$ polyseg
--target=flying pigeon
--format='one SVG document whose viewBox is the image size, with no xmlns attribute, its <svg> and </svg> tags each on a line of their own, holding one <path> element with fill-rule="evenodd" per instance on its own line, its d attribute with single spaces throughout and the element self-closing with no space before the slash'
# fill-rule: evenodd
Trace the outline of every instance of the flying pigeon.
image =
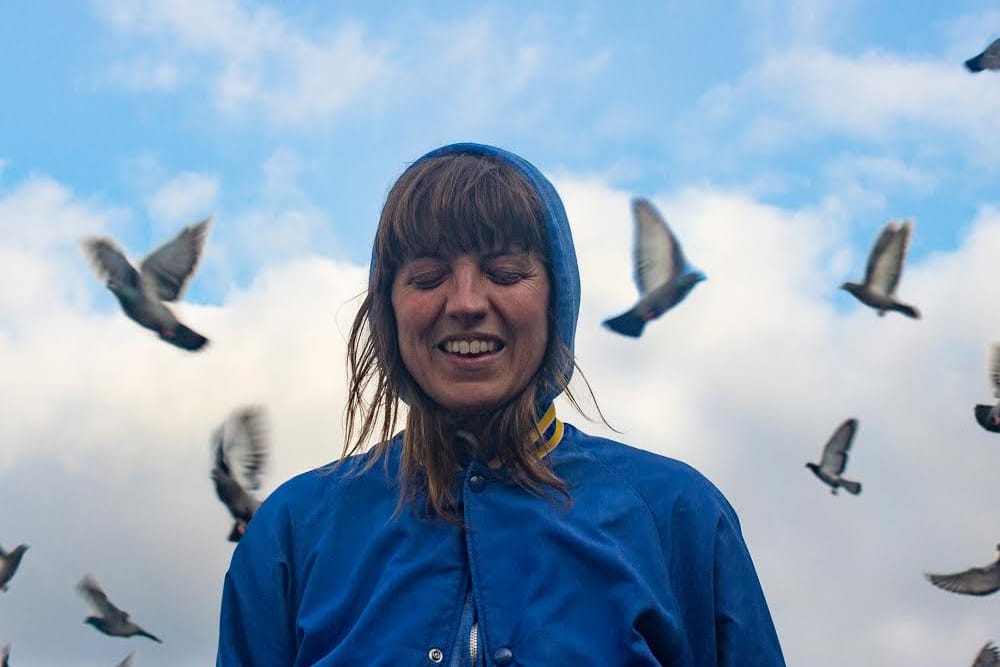
<svg viewBox="0 0 1000 667">
<path fill-rule="evenodd" d="M 130 652 L 116 667 L 133 667 L 134 661 L 135 651 Z"/>
<path fill-rule="evenodd" d="M 646 323 L 662 315 L 683 300 L 699 282 L 706 279 L 705 274 L 689 265 L 684 255 L 680 244 L 661 215 L 647 199 L 637 198 L 632 201 L 633 216 L 635 223 L 635 236 L 633 250 L 634 278 L 640 294 L 640 299 L 630 310 L 618 316 L 606 320 L 602 323 L 611 330 L 630 337 L 639 337 Z"/>
<path fill-rule="evenodd" d="M 196 224 L 186 227 L 172 240 L 162 245 L 143 260 L 137 272 L 114 241 L 108 238 L 95 237 L 84 239 L 81 243 L 95 270 L 119 301 L 125 314 L 140 325 L 156 332 L 161 339 L 182 349 L 193 351 L 200 349 L 208 342 L 207 338 L 180 323 L 165 303 L 178 300 L 196 269 L 201 256 L 210 217 Z"/>
<path fill-rule="evenodd" d="M 0 591 L 6 592 L 10 581 L 16 572 L 19 566 L 24 554 L 29 547 L 25 544 L 21 544 L 8 553 L 3 551 L 3 547 L 0 547 Z"/>
<path fill-rule="evenodd" d="M 101 632 L 109 636 L 128 637 L 137 635 L 162 643 L 159 638 L 149 633 L 129 619 L 129 614 L 123 611 L 110 602 L 106 594 L 96 580 L 90 575 L 86 575 L 77 585 L 77 590 L 87 601 L 95 612 L 100 615 L 87 617 L 84 622 L 93 626 Z"/>
<path fill-rule="evenodd" d="M 987 642 L 980 651 L 972 667 L 1000 667 L 1000 652 L 992 642 Z"/>
<path fill-rule="evenodd" d="M 977 73 L 986 70 L 1000 70 L 1000 37 L 991 43 L 986 49 L 976 56 L 965 61 L 965 66 L 970 72 Z"/>
<path fill-rule="evenodd" d="M 998 399 L 997 403 L 993 406 L 981 404 L 977 404 L 974 409 L 974 413 L 976 420 L 984 429 L 996 433 L 1000 432 L 1000 344 L 993 344 L 990 350 L 989 373 L 990 382 L 993 389 L 994 397 Z"/>
<path fill-rule="evenodd" d="M 890 222 L 884 228 L 870 253 L 867 264 L 864 283 L 845 282 L 840 287 L 848 292 L 863 303 L 877 310 L 879 316 L 883 316 L 887 310 L 894 310 L 914 319 L 920 319 L 920 313 L 915 307 L 902 303 L 893 297 L 899 282 L 912 229 L 912 224 L 909 220 L 900 222 Z"/>
<path fill-rule="evenodd" d="M 925 573 L 925 577 L 934 585 L 950 592 L 969 595 L 982 596 L 990 595 L 1000 589 L 1000 554 L 993 563 L 983 567 L 975 567 L 953 574 L 929 574 Z M 1000 543 L 997 548 L 999 554 L 1000 552 Z"/>
<path fill-rule="evenodd" d="M 0 647 L 0 667 L 11 667 L 9 662 L 10 648 L 10 642 Z"/>
<path fill-rule="evenodd" d="M 805 464 L 818 478 L 831 487 L 831 493 L 836 495 L 838 487 L 842 487 L 850 493 L 856 495 L 861 492 L 861 483 L 845 479 L 840 476 L 845 469 L 848 457 L 847 453 L 851 446 L 858 424 L 857 419 L 851 418 L 844 421 L 835 431 L 824 447 L 820 462 L 816 463 L 809 462 Z"/>
<path fill-rule="evenodd" d="M 213 467 L 211 474 L 218 497 L 225 504 L 235 521 L 228 538 L 231 542 L 239 542 L 248 524 L 261 502 L 248 492 L 260 489 L 260 478 L 267 463 L 269 447 L 269 437 L 263 408 L 254 406 L 235 409 L 224 423 L 215 430 L 212 437 Z"/>
</svg>

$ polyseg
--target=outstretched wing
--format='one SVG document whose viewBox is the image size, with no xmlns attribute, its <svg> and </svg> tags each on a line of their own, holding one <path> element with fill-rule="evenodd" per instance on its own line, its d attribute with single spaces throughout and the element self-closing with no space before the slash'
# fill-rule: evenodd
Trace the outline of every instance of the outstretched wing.
<svg viewBox="0 0 1000 667">
<path fill-rule="evenodd" d="M 995 343 L 991 345 L 989 359 L 989 377 L 995 397 L 1000 399 L 1000 344 Z"/>
<path fill-rule="evenodd" d="M 124 286 L 140 289 L 140 275 L 129 262 L 122 251 L 114 241 L 108 238 L 100 237 L 90 237 L 82 240 L 81 245 L 91 264 L 100 278 L 105 281 L 113 281 Z"/>
<path fill-rule="evenodd" d="M 112 621 L 117 619 L 123 622 L 128 619 L 128 614 L 115 606 L 110 601 L 100 585 L 92 576 L 88 574 L 77 584 L 77 590 L 87 601 L 96 613 L 101 616 Z"/>
<path fill-rule="evenodd" d="M 261 406 L 247 406 L 233 411 L 222 428 L 223 447 L 226 461 L 245 482 L 248 489 L 256 490 L 260 487 L 261 479 L 269 458 L 270 440 L 265 411 Z"/>
<path fill-rule="evenodd" d="M 668 282 L 683 269 L 686 263 L 680 244 L 661 215 L 647 199 L 636 198 L 632 205 L 635 224 L 635 238 L 633 250 L 634 278 L 640 294 L 644 296 Z"/>
<path fill-rule="evenodd" d="M 1000 650 L 991 642 L 987 642 L 980 651 L 972 667 L 1000 667 Z"/>
<path fill-rule="evenodd" d="M 144 259 L 139 269 L 142 273 L 151 277 L 156 288 L 157 294 L 162 301 L 175 301 L 180 297 L 198 265 L 204 245 L 207 228 L 212 218 L 208 218 L 196 224 L 186 227 L 172 240 L 164 244 Z"/>
<path fill-rule="evenodd" d="M 131 667 L 134 665 L 134 661 L 135 651 L 133 651 L 125 657 L 116 667 Z"/>
<path fill-rule="evenodd" d="M 871 289 L 890 297 L 895 291 L 901 276 L 907 250 L 912 227 L 910 221 L 890 222 L 884 228 L 870 254 L 866 270 L 865 283 Z"/>
<path fill-rule="evenodd" d="M 842 423 L 835 431 L 824 447 L 819 467 L 828 474 L 838 476 L 844 471 L 848 457 L 847 453 L 851 446 L 858 424 L 857 419 L 849 418 Z"/>
<path fill-rule="evenodd" d="M 969 595 L 983 596 L 991 594 L 1000 588 L 1000 578 L 998 578 L 997 565 L 983 567 L 974 567 L 961 572 L 950 574 L 925 574 L 926 578 L 934 585 L 950 592 Z"/>
</svg>

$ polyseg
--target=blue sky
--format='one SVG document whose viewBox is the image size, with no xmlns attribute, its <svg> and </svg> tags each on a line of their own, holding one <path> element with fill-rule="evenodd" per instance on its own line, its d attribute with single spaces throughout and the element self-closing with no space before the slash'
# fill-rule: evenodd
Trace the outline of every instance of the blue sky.
<svg viewBox="0 0 1000 667">
<path fill-rule="evenodd" d="M 963 664 L 988 639 L 1000 640 L 998 600 L 952 597 L 924 583 L 919 573 L 989 563 L 996 543 L 998 441 L 971 423 L 971 403 L 991 401 L 984 365 L 988 345 L 1000 336 L 1000 282 L 1000 73 L 968 74 L 961 63 L 1000 35 L 1000 9 L 990 2 L 704 2 L 423 4 L 132 0 L 96 0 L 89 3 L 13 2 L 0 9 L 0 77 L 5 87 L 0 133 L 0 258 L 13 277 L 0 286 L 0 404 L 9 407 L 0 430 L 0 546 L 31 542 L 23 571 L 0 602 L 0 642 L 13 642 L 13 664 L 89 667 L 114 664 L 135 647 L 139 665 L 203 665 L 212 662 L 219 587 L 230 553 L 227 518 L 207 485 L 207 438 L 235 405 L 259 401 L 271 410 L 277 451 L 267 488 L 338 455 L 343 397 L 343 334 L 362 288 L 371 240 L 385 192 L 404 167 L 428 149 L 459 139 L 495 143 L 522 154 L 552 178 L 564 199 L 578 245 L 584 289 L 577 353 L 605 412 L 632 444 L 690 461 L 720 486 L 739 511 L 790 665 Z M 112 235 L 136 260 L 187 224 L 213 214 L 204 261 L 177 312 L 214 341 L 205 352 L 186 356 L 125 320 L 78 250 L 82 236 Z M 631 282 L 629 197 L 653 197 L 708 280 L 638 342 L 615 338 L 598 323 L 636 298 Z M 899 295 L 922 309 L 925 319 L 878 318 L 835 287 L 861 276 L 868 250 L 884 223 L 898 217 L 917 221 Z M 71 587 L 88 570 L 166 642 L 163 647 L 105 639 L 81 624 L 85 609 Z M 802 466 L 847 415 L 862 422 L 851 469 L 866 485 L 862 496 L 830 498 Z M 562 406 L 563 418 L 602 432 Z M 59 622 L 56 642 L 38 628 Z M 53 501 L 53 485 L 70 503 Z"/>
</svg>

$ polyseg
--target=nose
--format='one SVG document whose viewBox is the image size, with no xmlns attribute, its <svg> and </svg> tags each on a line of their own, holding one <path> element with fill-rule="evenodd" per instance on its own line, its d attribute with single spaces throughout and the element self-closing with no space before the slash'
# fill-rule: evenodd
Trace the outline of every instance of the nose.
<svg viewBox="0 0 1000 667">
<path fill-rule="evenodd" d="M 453 268 L 452 281 L 452 287 L 449 293 L 446 308 L 446 315 L 460 319 L 464 323 L 476 321 L 484 317 L 488 309 L 487 282 L 477 263 L 463 258 L 456 262 Z"/>
</svg>

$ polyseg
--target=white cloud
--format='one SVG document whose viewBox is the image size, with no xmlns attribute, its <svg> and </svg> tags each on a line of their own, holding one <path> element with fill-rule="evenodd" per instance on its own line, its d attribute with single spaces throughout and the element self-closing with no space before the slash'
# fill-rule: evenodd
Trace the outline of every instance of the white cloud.
<svg viewBox="0 0 1000 667">
<path fill-rule="evenodd" d="M 78 303 L 86 299 L 84 280 L 93 279 L 78 243 L 83 237 L 105 234 L 124 218 L 123 212 L 97 203 L 79 200 L 63 185 L 45 176 L 31 176 L 16 184 L 12 189 L 0 192 L 0 261 L 8 277 L 0 283 L 0 334 L 16 335 L 25 319 L 34 313 L 51 312 L 52 304 L 67 301 Z"/>
<path fill-rule="evenodd" d="M 881 317 L 859 306 L 843 313 L 831 303 L 838 283 L 864 262 L 847 248 L 838 208 L 819 206 L 793 211 L 762 204 L 744 193 L 698 186 L 655 195 L 691 260 L 710 276 L 680 307 L 651 324 L 638 342 L 601 329 L 599 321 L 635 302 L 629 263 L 631 236 L 628 197 L 600 180 L 557 178 L 573 225 L 585 288 L 577 348 L 579 359 L 620 439 L 692 462 L 720 486 L 738 509 L 791 665 L 887 664 L 903 656 L 915 667 L 943 664 L 976 649 L 995 629 L 986 601 L 960 598 L 927 585 L 920 572 L 956 570 L 992 559 L 996 518 L 983 508 L 995 507 L 997 440 L 972 422 L 971 403 L 990 399 L 985 374 L 985 348 L 1000 328 L 1000 313 L 984 305 L 1000 301 L 994 258 L 1000 253 L 1000 210 L 983 208 L 954 252 L 940 253 L 906 269 L 899 292 L 925 312 L 923 321 Z M 82 622 L 83 604 L 70 590 L 81 574 L 91 570 L 136 618 L 168 643 L 141 648 L 143 665 L 204 665 L 213 655 L 219 590 L 231 548 L 224 538 L 230 523 L 208 482 L 208 436 L 234 405 L 259 402 L 270 410 L 275 446 L 268 490 L 294 473 L 332 460 L 341 448 L 344 395 L 344 342 L 368 268 L 317 257 L 290 256 L 264 263 L 246 288 L 226 290 L 218 306 L 180 303 L 181 318 L 213 340 L 202 353 L 173 349 L 120 315 L 111 295 L 90 279 L 88 301 L 25 279 L 21 288 L 38 307 L 9 311 L 18 334 L 0 336 L 0 366 L 13 381 L 0 385 L 0 506 L 19 508 L 5 515 L 3 542 L 33 545 L 5 600 L 3 626 L 27 663 L 65 667 L 111 664 L 122 657 Z M 38 265 L 81 274 L 86 270 L 60 254 L 84 228 L 108 226 L 108 216 L 56 183 L 26 181 L 0 198 L 0 228 L 20 234 L 0 236 L 0 253 L 18 250 Z M 846 415 L 862 422 L 848 471 L 866 485 L 861 497 L 831 496 L 803 466 Z M 44 210 L 57 224 L 44 232 L 21 230 L 26 210 Z M 562 409 L 562 416 L 595 433 L 605 431 Z M 831 643 L 830 628 L 852 640 Z M 50 640 L 56 623 L 64 641 Z"/>
<path fill-rule="evenodd" d="M 735 148 L 756 152 L 787 148 L 805 140 L 815 140 L 833 135 L 878 145 L 889 145 L 902 140 L 921 142 L 959 139 L 966 160 L 975 163 L 995 164 L 1000 146 L 1000 90 L 967 73 L 959 62 L 930 59 L 907 59 L 887 52 L 869 51 L 854 58 L 819 49 L 802 47 L 776 53 L 748 72 L 738 83 L 719 86 L 706 93 L 685 122 L 710 134 L 717 132 L 736 134 Z"/>
<path fill-rule="evenodd" d="M 820 0 L 792 1 L 787 0 L 743 0 L 740 5 L 753 25 L 748 39 L 764 51 L 774 50 L 775 43 L 785 49 L 790 45 L 807 45 L 816 46 L 828 43 L 850 25 L 849 19 L 853 18 L 856 1 Z"/>
<path fill-rule="evenodd" d="M 98 15 L 125 38 L 134 40 L 136 53 L 113 65 L 111 74 L 121 83 L 142 90 L 151 89 L 144 78 L 132 76 L 136 71 L 162 72 L 173 88 L 183 84 L 206 88 L 217 109 L 235 116 L 260 115 L 277 124 L 290 125 L 328 119 L 380 85 L 388 73 L 383 46 L 371 42 L 358 24 L 350 22 L 312 34 L 293 25 L 281 13 L 268 7 L 234 0 L 183 1 L 151 0 L 94 0 Z M 178 69 L 178 62 L 188 65 Z"/>
<path fill-rule="evenodd" d="M 220 185 L 219 179 L 216 175 L 193 172 L 183 172 L 170 178 L 147 198 L 147 206 L 151 217 L 172 227 L 179 223 L 188 224 L 211 214 L 219 197 Z"/>
<path fill-rule="evenodd" d="M 109 69 L 108 76 L 111 81 L 125 88 L 146 92 L 167 92 L 176 89 L 181 76 L 176 65 L 169 62 L 151 62 L 147 60 L 137 59 L 132 61 L 113 63 Z"/>
<path fill-rule="evenodd" d="M 839 193 L 841 199 L 850 203 L 855 214 L 866 209 L 883 210 L 888 204 L 892 195 L 902 193 L 913 194 L 930 194 L 938 184 L 939 178 L 934 173 L 910 164 L 890 155 L 845 154 L 829 162 L 824 168 L 832 189 Z"/>
</svg>

